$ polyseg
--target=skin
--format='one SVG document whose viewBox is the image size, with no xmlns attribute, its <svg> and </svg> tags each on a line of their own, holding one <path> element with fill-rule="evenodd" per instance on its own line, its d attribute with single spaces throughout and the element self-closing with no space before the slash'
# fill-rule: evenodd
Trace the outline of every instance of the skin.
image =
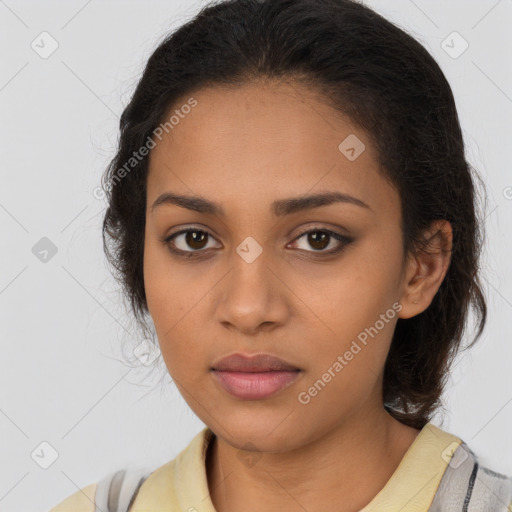
<svg viewBox="0 0 512 512">
<path fill-rule="evenodd" d="M 167 369 L 193 412 L 216 433 L 206 460 L 210 496 L 217 511 L 357 511 L 369 503 L 388 481 L 419 432 L 397 421 L 384 409 L 381 398 L 383 369 L 397 319 L 413 317 L 428 308 L 448 269 L 452 235 L 450 223 L 440 220 L 425 233 L 435 254 L 418 253 L 403 259 L 400 197 L 379 172 L 377 156 L 366 133 L 322 102 L 312 91 L 299 84 L 264 81 L 231 88 L 216 86 L 192 94 L 198 103 L 151 151 L 149 163 L 144 261 L 144 277 L 147 300 Z M 225 393 L 209 371 L 215 359 L 234 353 L 271 353 L 301 369 L 300 377 L 290 386 L 263 400 L 241 400 Z M 365 328 L 372 326 L 395 303 L 402 305 L 400 310 L 307 405 L 297 398 L 325 373 Z M 322 191 L 340 191 L 366 202 L 371 209 L 348 203 L 337 203 L 279 218 L 269 208 L 273 201 Z M 168 204 L 151 209 L 153 202 L 163 192 L 198 195 L 222 204 L 227 216 L 201 213 Z M 185 227 L 208 232 L 204 244 L 188 245 L 184 234 L 174 239 L 175 247 L 189 252 L 202 251 L 194 260 L 173 255 L 162 238 Z M 343 244 L 332 237 L 318 252 L 301 233 L 310 229 L 331 230 L 354 239 L 334 256 L 325 253 Z M 337 147 L 350 134 L 355 134 L 367 147 L 353 162 L 346 158 Z M 235 250 L 248 235 L 262 247 L 262 254 L 249 264 Z"/>
</svg>

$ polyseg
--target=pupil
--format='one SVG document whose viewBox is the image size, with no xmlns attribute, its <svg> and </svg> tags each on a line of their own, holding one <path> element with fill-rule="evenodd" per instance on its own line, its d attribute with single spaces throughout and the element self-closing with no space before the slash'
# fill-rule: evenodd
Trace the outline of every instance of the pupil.
<svg viewBox="0 0 512 512">
<path fill-rule="evenodd" d="M 322 243 L 330 236 L 326 233 L 325 233 L 317 231 L 316 232 L 310 233 L 308 237 L 308 241 L 314 249 L 324 249 L 328 244 Z M 319 234 L 321 235 L 319 236 L 315 236 Z M 320 240 L 317 239 L 320 238 Z M 320 246 L 317 245 L 320 244 Z"/>
<path fill-rule="evenodd" d="M 191 247 L 195 249 L 200 249 L 205 245 L 200 243 L 206 241 L 206 234 L 205 232 L 197 231 L 191 231 L 186 234 L 186 243 Z M 198 243 L 199 240 L 199 247 L 195 246 L 194 244 Z M 196 234 L 201 233 L 200 236 Z"/>
</svg>

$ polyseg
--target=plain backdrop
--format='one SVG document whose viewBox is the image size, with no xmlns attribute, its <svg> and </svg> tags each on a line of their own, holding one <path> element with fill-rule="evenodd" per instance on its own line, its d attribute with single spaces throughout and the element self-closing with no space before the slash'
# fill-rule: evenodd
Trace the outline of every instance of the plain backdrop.
<svg viewBox="0 0 512 512">
<path fill-rule="evenodd" d="M 160 370 L 151 372 L 142 364 L 130 366 L 121 356 L 121 346 L 132 347 L 141 342 L 102 252 L 100 229 L 105 203 L 93 193 L 104 169 L 115 150 L 119 117 L 149 56 L 166 34 L 192 17 L 205 1 L 39 1 L 0 0 L 0 173 L 0 222 L 1 226 L 0 279 L 0 509 L 4 512 L 42 512 L 109 472 L 131 466 L 157 466 L 175 457 L 204 426 L 187 406 L 160 361 Z M 510 65 L 512 2 L 505 0 L 366 0 L 366 4 L 399 25 L 423 43 L 439 63 L 453 88 L 470 160 L 484 178 L 489 194 L 485 222 L 487 237 L 482 264 L 489 309 L 488 327 L 476 348 L 460 357 L 448 382 L 445 400 L 448 412 L 433 422 L 464 439 L 486 465 L 512 476 L 512 344 L 509 320 L 512 316 L 512 183 L 511 162 L 512 78 Z"/>
</svg>

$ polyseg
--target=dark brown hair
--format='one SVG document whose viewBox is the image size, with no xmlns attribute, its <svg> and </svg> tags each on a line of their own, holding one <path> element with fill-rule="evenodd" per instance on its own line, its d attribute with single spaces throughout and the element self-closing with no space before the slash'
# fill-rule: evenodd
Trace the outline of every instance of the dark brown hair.
<svg viewBox="0 0 512 512">
<path fill-rule="evenodd" d="M 439 66 L 426 49 L 413 37 L 366 6 L 351 0 L 227 0 L 208 4 L 192 19 L 167 36 L 151 55 L 131 100 L 121 115 L 119 148 L 101 180 L 109 204 L 103 222 L 104 249 L 140 326 L 145 330 L 148 312 L 143 279 L 143 260 L 148 158 L 134 159 L 133 155 L 154 138 L 155 131 L 179 100 L 202 88 L 218 85 L 235 86 L 262 78 L 301 82 L 320 95 L 324 101 L 366 131 L 377 150 L 382 174 L 400 192 L 404 253 L 422 249 L 422 233 L 435 219 L 446 219 L 451 223 L 453 235 L 451 262 L 446 276 L 431 304 L 424 312 L 412 318 L 398 320 L 384 370 L 383 402 L 389 413 L 405 424 L 421 429 L 442 404 L 441 398 L 450 365 L 461 347 L 470 305 L 474 307 L 478 328 L 471 347 L 481 335 L 486 322 L 487 308 L 477 271 L 482 241 L 473 176 L 479 177 L 466 159 L 462 134 L 451 88 Z"/>
</svg>

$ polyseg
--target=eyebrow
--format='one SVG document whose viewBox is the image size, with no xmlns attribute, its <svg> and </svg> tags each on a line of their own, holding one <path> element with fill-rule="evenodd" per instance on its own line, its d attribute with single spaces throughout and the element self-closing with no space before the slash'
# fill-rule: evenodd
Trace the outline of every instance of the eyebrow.
<svg viewBox="0 0 512 512">
<path fill-rule="evenodd" d="M 271 205 L 271 210 L 274 215 L 280 217 L 311 209 L 338 203 L 353 204 L 371 210 L 370 206 L 361 200 L 347 194 L 331 191 L 310 195 L 284 199 L 275 200 Z M 213 214 L 221 217 L 225 217 L 225 212 L 222 206 L 218 203 L 199 196 L 181 195 L 169 192 L 162 194 L 156 199 L 151 207 L 151 212 L 161 205 L 174 205 L 201 213 L 206 214 Z"/>
</svg>

